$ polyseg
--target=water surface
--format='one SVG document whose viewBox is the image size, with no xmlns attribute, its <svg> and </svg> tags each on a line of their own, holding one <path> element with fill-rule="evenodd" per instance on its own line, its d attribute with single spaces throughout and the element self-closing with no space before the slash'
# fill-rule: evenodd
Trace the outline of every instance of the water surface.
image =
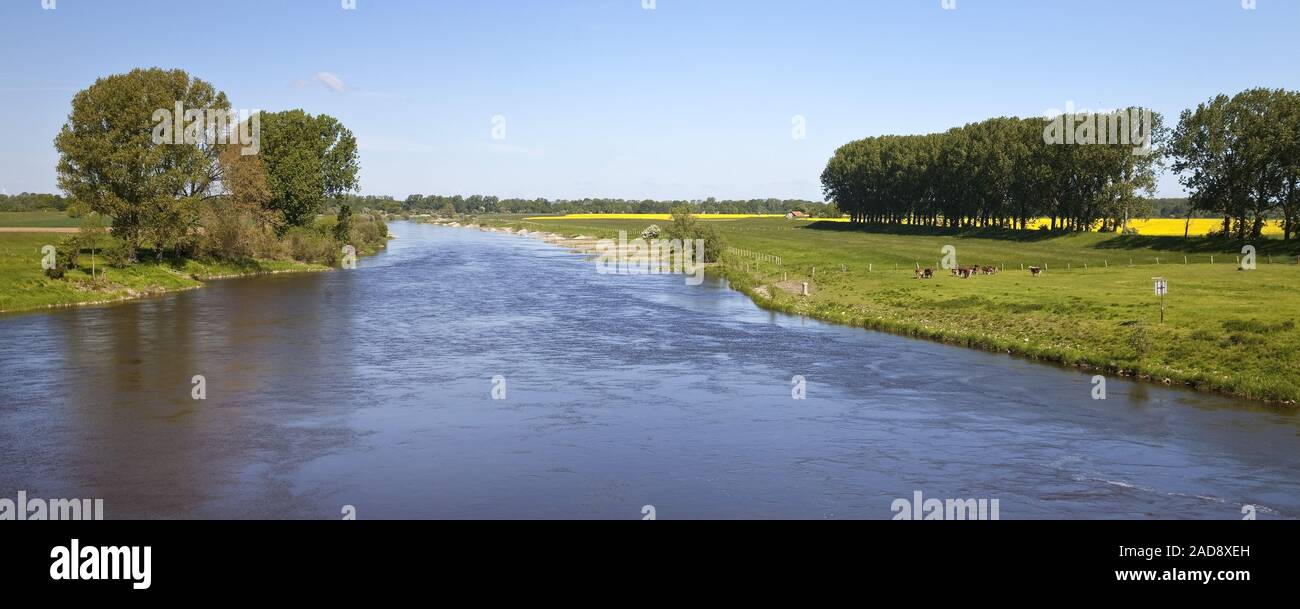
<svg viewBox="0 0 1300 609">
<path fill-rule="evenodd" d="M 766 312 L 718 281 L 687 287 L 680 276 L 602 276 L 583 258 L 529 238 L 398 222 L 389 249 L 348 271 L 218 281 L 201 290 L 103 307 L 0 317 L 0 497 L 104 497 L 107 518 L 339 518 L 343 505 L 355 505 L 359 518 L 640 518 L 643 505 L 654 505 L 658 518 L 890 518 L 894 498 L 997 498 L 1002 518 L 1240 518 L 1243 504 L 1258 505 L 1261 519 L 1300 516 L 1300 419 L 1282 411 L 1239 400 L 1111 379 L 1107 401 L 1091 400 L 1091 375 L 1013 358 Z M 807 377 L 807 400 L 791 399 L 792 376 Z M 193 375 L 206 377 L 207 400 L 191 399 Z M 492 378 L 505 378 L 506 400 L 491 400 Z"/>
</svg>

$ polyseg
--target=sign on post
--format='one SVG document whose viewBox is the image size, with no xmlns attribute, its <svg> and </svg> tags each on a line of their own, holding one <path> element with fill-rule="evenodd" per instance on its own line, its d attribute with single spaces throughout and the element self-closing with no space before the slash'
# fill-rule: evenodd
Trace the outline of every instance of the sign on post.
<svg viewBox="0 0 1300 609">
<path fill-rule="evenodd" d="M 1168 283 L 1166 279 L 1162 277 L 1154 277 L 1154 289 L 1155 293 L 1160 299 L 1160 323 L 1163 324 L 1165 315 L 1165 309 L 1164 298 L 1168 291 Z"/>
</svg>

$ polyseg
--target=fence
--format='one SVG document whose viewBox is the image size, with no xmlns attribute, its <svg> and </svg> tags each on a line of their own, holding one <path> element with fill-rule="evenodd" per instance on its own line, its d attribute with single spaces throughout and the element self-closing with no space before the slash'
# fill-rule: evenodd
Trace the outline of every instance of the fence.
<svg viewBox="0 0 1300 609">
<path fill-rule="evenodd" d="M 726 251 L 729 255 L 733 255 L 752 260 L 756 262 L 764 262 L 773 263 L 782 267 L 782 261 L 781 257 L 763 253 L 750 251 L 732 247 L 728 247 Z"/>
</svg>

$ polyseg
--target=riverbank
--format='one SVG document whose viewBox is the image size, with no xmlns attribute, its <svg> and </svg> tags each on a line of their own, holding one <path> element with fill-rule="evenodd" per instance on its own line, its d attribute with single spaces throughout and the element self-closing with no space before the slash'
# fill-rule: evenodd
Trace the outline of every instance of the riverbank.
<svg viewBox="0 0 1300 609">
<path fill-rule="evenodd" d="M 331 267 L 320 264 L 273 260 L 252 260 L 240 263 L 188 260 L 182 261 L 142 261 L 124 268 L 106 268 L 101 258 L 96 266 L 96 277 L 92 278 L 88 267 L 69 270 L 63 280 L 46 277 L 41 266 L 41 247 L 55 242 L 62 236 L 46 233 L 13 232 L 0 235 L 0 314 L 66 307 L 104 304 L 199 288 L 211 280 L 255 275 L 328 271 Z"/>
<path fill-rule="evenodd" d="M 734 252 L 709 271 L 724 277 L 761 307 L 838 323 L 1002 353 L 1118 376 L 1290 405 L 1300 398 L 1300 335 L 1294 312 L 1300 310 L 1300 268 L 1289 254 L 1269 255 L 1281 242 L 1262 244 L 1256 270 L 1239 271 L 1231 248 L 1203 240 L 1132 239 L 1115 235 L 1026 235 L 1021 239 L 993 239 L 980 235 L 906 235 L 820 229 L 815 225 L 762 219 L 715 222 Z M 596 239 L 614 237 L 620 229 L 637 235 L 645 220 L 546 221 L 515 219 L 483 219 L 488 228 L 536 236 L 579 250 Z M 1003 270 L 962 280 L 944 272 L 930 280 L 915 279 L 913 260 L 936 267 L 944 245 L 955 247 L 961 264 L 983 263 Z M 1163 324 L 1152 278 L 1164 277 L 1170 285 Z M 1047 269 L 1038 277 L 1030 276 L 1028 265 Z M 801 295 L 805 281 L 811 294 Z"/>
</svg>

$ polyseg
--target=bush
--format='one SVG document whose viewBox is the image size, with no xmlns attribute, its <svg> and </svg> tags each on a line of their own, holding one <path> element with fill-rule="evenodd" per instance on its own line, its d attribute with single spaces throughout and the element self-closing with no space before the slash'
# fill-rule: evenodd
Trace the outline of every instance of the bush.
<svg viewBox="0 0 1300 609">
<path fill-rule="evenodd" d="M 336 263 L 341 253 L 340 246 L 330 233 L 313 228 L 301 227 L 291 227 L 285 234 L 284 238 L 290 257 L 296 260 L 306 262 L 316 262 L 331 265 Z"/>
<path fill-rule="evenodd" d="M 335 225 L 333 229 L 333 235 L 336 241 L 342 242 L 350 240 L 350 234 L 352 226 L 352 213 L 351 208 L 347 205 L 341 205 L 335 219 Z"/>
<path fill-rule="evenodd" d="M 652 224 L 642 231 L 641 236 L 644 239 L 657 239 L 661 233 L 661 229 L 656 225 Z"/>
<path fill-rule="evenodd" d="M 107 265 L 116 268 L 124 268 L 131 265 L 135 260 L 134 249 L 129 243 L 124 240 L 110 237 L 103 245 L 102 254 Z"/>
<path fill-rule="evenodd" d="M 218 200 L 204 206 L 200 213 L 200 228 L 195 252 L 201 257 L 222 260 L 243 260 L 253 256 L 258 228 L 251 217 L 223 200 Z"/>
<path fill-rule="evenodd" d="M 65 238 L 60 241 L 56 247 L 56 267 L 61 271 L 71 270 L 77 268 L 82 241 L 79 235 L 74 235 Z"/>
<path fill-rule="evenodd" d="M 704 239 L 705 262 L 718 262 L 726 248 L 726 241 L 713 226 L 706 223 L 699 222 L 686 206 L 679 206 L 674 208 L 672 212 L 673 218 L 672 222 L 665 231 L 669 239 L 681 239 L 684 246 L 696 239 Z"/>
</svg>

